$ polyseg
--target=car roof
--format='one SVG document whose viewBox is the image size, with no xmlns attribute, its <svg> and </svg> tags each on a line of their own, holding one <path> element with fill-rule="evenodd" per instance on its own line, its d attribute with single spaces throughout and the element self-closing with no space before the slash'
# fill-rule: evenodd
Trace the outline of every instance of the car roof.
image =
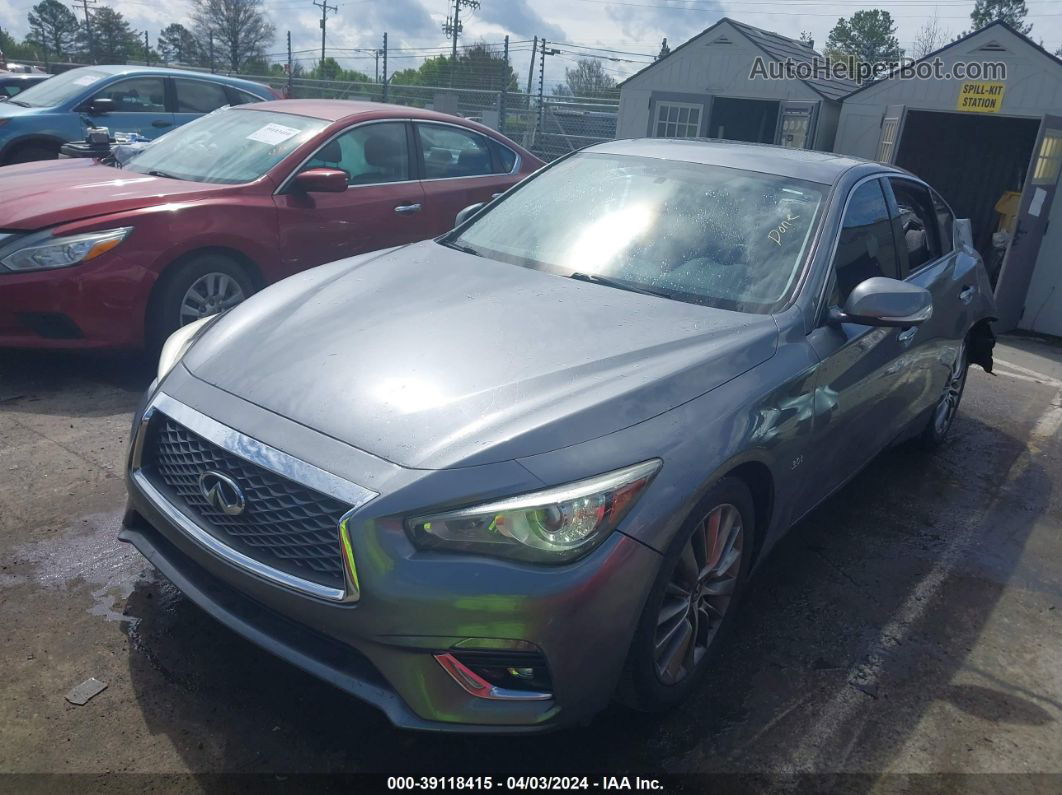
<svg viewBox="0 0 1062 795">
<path fill-rule="evenodd" d="M 478 130 L 487 130 L 483 126 L 475 122 L 448 114 L 406 106 L 367 101 L 316 99 L 286 99 L 240 106 L 240 109 L 283 112 L 311 117 L 332 122 L 346 121 L 355 117 L 371 115 L 383 118 L 397 117 L 404 118 L 414 118 L 462 124 Z"/>
<path fill-rule="evenodd" d="M 199 78 L 236 86 L 253 86 L 259 89 L 266 87 L 262 83 L 241 78 L 206 72 L 165 67 L 142 66 L 132 65 L 95 65 L 87 67 L 79 67 L 113 75 L 129 74 L 142 75 L 157 75 L 174 77 Z"/>
<path fill-rule="evenodd" d="M 738 168 L 759 172 L 777 174 L 791 178 L 832 185 L 847 171 L 858 166 L 873 165 L 886 172 L 903 173 L 899 169 L 844 155 L 787 148 L 775 145 L 744 143 L 711 139 L 674 139 L 649 138 L 612 141 L 589 147 L 581 151 L 592 153 L 627 155 Z"/>
</svg>

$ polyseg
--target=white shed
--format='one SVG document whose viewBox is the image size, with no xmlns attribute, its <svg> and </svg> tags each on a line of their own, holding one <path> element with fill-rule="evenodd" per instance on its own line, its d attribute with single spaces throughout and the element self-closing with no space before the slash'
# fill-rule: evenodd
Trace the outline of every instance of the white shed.
<svg viewBox="0 0 1062 795">
<path fill-rule="evenodd" d="M 996 293 L 1003 331 L 1017 327 L 1062 336 L 1062 201 L 1053 202 L 1062 163 L 1062 62 L 1003 22 L 995 22 L 923 58 L 920 63 L 940 62 L 943 76 L 915 80 L 894 75 L 866 85 L 844 98 L 834 148 L 835 152 L 893 163 L 911 171 L 936 187 L 960 217 L 972 219 L 976 245 L 987 261 L 998 269 Z M 1003 219 L 996 208 L 1005 206 L 1009 197 L 1017 218 L 997 240 L 1007 247 L 996 249 L 992 240 Z M 983 69 L 982 74 L 956 77 L 956 64 L 967 70 L 972 63 Z M 990 73 L 1003 64 L 1006 76 Z"/>
<path fill-rule="evenodd" d="M 653 137 L 705 137 L 761 143 L 777 143 L 790 147 L 829 151 L 833 144 L 842 97 L 857 86 L 849 81 L 817 78 L 770 80 L 752 74 L 757 57 L 768 63 L 807 63 L 817 56 L 816 51 L 796 40 L 725 18 L 622 83 L 618 128 L 618 138 Z"/>
</svg>

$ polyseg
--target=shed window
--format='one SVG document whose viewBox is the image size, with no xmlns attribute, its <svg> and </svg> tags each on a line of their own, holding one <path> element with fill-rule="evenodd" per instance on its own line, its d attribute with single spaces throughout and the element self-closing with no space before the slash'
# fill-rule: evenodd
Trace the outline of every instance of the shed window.
<svg viewBox="0 0 1062 795">
<path fill-rule="evenodd" d="M 656 127 L 656 137 L 669 138 L 692 138 L 700 136 L 702 106 L 690 103 L 661 102 L 657 104 Z"/>
</svg>

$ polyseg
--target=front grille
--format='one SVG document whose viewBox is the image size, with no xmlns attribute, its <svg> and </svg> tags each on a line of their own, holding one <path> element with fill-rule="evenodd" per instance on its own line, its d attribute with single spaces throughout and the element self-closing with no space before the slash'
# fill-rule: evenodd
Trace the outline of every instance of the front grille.
<svg viewBox="0 0 1062 795">
<path fill-rule="evenodd" d="M 304 579 L 335 588 L 344 586 L 338 530 L 339 521 L 351 506 L 281 476 L 235 455 L 196 434 L 163 414 L 157 414 L 151 423 L 144 455 L 144 471 L 156 487 L 161 487 L 177 506 L 205 530 L 230 547 L 271 567 Z M 199 476 L 208 471 L 218 472 L 234 480 L 245 494 L 245 508 L 241 514 L 233 516 L 220 511 L 208 502 L 199 489 Z"/>
</svg>

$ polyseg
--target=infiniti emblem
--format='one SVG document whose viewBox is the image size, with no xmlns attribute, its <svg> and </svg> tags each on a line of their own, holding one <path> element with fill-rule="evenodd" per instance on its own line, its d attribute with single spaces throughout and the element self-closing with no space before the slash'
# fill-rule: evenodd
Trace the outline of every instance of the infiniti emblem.
<svg viewBox="0 0 1062 795">
<path fill-rule="evenodd" d="M 198 480 L 198 487 L 201 494 L 211 507 L 230 516 L 236 516 L 242 514 L 245 508 L 245 497 L 242 490 L 235 480 L 224 474 L 212 470 L 202 473 Z"/>
</svg>

